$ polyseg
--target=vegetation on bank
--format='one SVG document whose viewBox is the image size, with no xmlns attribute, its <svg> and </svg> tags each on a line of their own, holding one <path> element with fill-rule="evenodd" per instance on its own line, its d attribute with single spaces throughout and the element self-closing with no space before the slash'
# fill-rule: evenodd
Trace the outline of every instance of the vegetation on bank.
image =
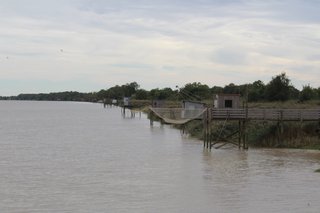
<svg viewBox="0 0 320 213">
<path fill-rule="evenodd" d="M 283 130 L 279 134 L 278 123 L 274 121 L 267 121 L 263 122 L 255 121 L 250 121 L 247 126 L 247 139 L 249 146 L 254 147 L 284 148 L 316 149 L 320 151 L 320 143 L 319 126 L 318 122 L 283 122 Z M 237 131 L 239 127 L 238 121 L 230 121 L 225 123 L 224 121 L 215 121 L 211 127 L 211 136 L 213 141 L 217 141 L 219 137 L 220 138 L 225 138 L 231 135 Z M 203 125 L 202 121 L 195 120 L 188 123 L 183 126 L 184 131 L 196 138 L 203 139 Z M 234 137 L 227 138 L 237 143 L 238 137 L 238 133 L 232 136 Z"/>
<path fill-rule="evenodd" d="M 248 128 L 248 141 L 251 146 L 260 147 L 290 148 L 297 148 L 316 149 L 320 149 L 320 140 L 318 130 L 320 125 L 316 122 L 283 122 L 282 131 L 283 132 L 279 133 L 278 124 L 277 122 L 250 122 Z"/>
<path fill-rule="evenodd" d="M 259 80 L 248 84 L 238 85 L 231 83 L 223 87 L 219 86 L 210 86 L 198 82 L 188 83 L 181 88 L 176 87 L 175 89 L 167 88 L 156 88 L 149 90 L 142 89 L 138 83 L 133 82 L 122 85 L 118 85 L 105 89 L 101 89 L 99 92 L 83 93 L 73 91 L 49 93 L 31 94 L 20 94 L 16 96 L 4 97 L 0 97 L 3 100 L 37 100 L 60 101 L 81 101 L 94 102 L 111 99 L 121 100 L 125 97 L 130 97 L 134 100 L 161 100 L 178 101 L 188 99 L 203 101 L 207 100 L 211 101 L 214 94 L 224 93 L 235 94 L 239 94 L 243 97 L 247 97 L 249 102 L 253 103 L 258 102 L 272 102 L 293 100 L 299 104 L 311 100 L 320 100 L 320 87 L 314 88 L 308 85 L 303 86 L 301 91 L 295 88 L 288 77 L 285 73 L 278 74 L 280 75 L 275 76 L 266 84 Z"/>
</svg>

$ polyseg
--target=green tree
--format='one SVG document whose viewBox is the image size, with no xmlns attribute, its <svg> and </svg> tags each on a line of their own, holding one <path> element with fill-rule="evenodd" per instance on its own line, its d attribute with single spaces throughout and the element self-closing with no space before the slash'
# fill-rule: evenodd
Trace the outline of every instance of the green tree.
<svg viewBox="0 0 320 213">
<path fill-rule="evenodd" d="M 123 88 L 121 86 L 117 85 L 108 89 L 106 95 L 107 93 L 107 98 L 121 100 L 119 99 L 123 98 L 124 94 Z"/>
<path fill-rule="evenodd" d="M 132 82 L 121 86 L 121 87 L 123 91 L 123 95 L 127 97 L 131 97 L 138 89 L 140 87 L 138 83 L 137 85 L 137 82 Z"/>
<path fill-rule="evenodd" d="M 281 74 L 271 78 L 273 79 L 266 85 L 265 96 L 267 100 L 272 101 L 285 101 L 289 99 L 290 93 L 290 80 L 286 75 L 286 73 L 281 73 Z"/>
<path fill-rule="evenodd" d="M 103 99 L 107 98 L 107 90 L 102 89 L 102 91 L 101 89 L 98 93 L 97 91 L 97 98 L 100 100 L 105 100 Z"/>
<path fill-rule="evenodd" d="M 259 80 L 254 82 L 253 83 L 248 85 L 248 97 L 249 101 L 254 101 L 252 102 L 263 100 L 264 98 L 265 89 L 266 87 L 262 81 Z"/>
<path fill-rule="evenodd" d="M 176 96 L 174 91 L 170 88 L 165 88 L 161 89 L 157 88 L 156 89 L 152 89 L 149 94 L 150 94 L 151 99 L 156 100 L 173 99 L 175 95 Z"/>
<path fill-rule="evenodd" d="M 165 88 L 164 87 L 161 91 L 160 89 L 160 96 L 164 98 L 165 99 L 172 100 L 176 100 L 177 98 L 177 92 L 168 87 Z"/>
<path fill-rule="evenodd" d="M 301 92 L 300 91 L 300 95 L 299 100 L 302 101 L 307 101 L 313 99 L 315 99 L 317 97 L 316 90 L 315 90 L 311 87 L 309 86 L 311 85 L 305 85 L 307 86 L 303 86 L 303 88 Z"/>
<path fill-rule="evenodd" d="M 180 93 L 184 96 L 186 96 L 183 98 L 190 99 L 196 99 L 200 100 L 202 99 L 206 99 L 210 98 L 211 95 L 210 88 L 206 85 L 199 82 L 192 82 L 194 83 L 189 83 L 184 86 L 180 91 Z"/>
<path fill-rule="evenodd" d="M 300 91 L 293 86 L 291 84 L 289 87 L 289 98 L 291 99 L 295 99 L 295 100 L 299 99 L 300 95 Z"/>
<path fill-rule="evenodd" d="M 160 96 L 160 92 L 159 88 L 155 88 L 155 89 L 150 90 L 149 94 L 150 94 L 151 99 L 156 100 L 158 100 Z"/>
<path fill-rule="evenodd" d="M 140 100 L 147 100 L 149 97 L 149 92 L 143 89 L 138 89 L 135 94 L 135 99 Z"/>
<path fill-rule="evenodd" d="M 225 86 L 223 89 L 223 93 L 228 94 L 239 94 L 240 92 L 240 87 L 234 84 L 235 83 L 230 83 L 230 84 Z"/>
<path fill-rule="evenodd" d="M 223 93 L 223 87 L 217 86 L 213 86 L 210 90 L 211 95 L 222 93 Z"/>
</svg>

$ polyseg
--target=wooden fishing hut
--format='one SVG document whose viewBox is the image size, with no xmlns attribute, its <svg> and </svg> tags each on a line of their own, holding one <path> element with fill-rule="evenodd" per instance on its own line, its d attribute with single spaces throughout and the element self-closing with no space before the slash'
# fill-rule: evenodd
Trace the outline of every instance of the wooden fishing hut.
<svg viewBox="0 0 320 213">
<path fill-rule="evenodd" d="M 200 102 L 196 101 L 183 100 L 182 103 L 182 108 L 190 110 L 199 109 L 204 109 L 206 107 L 205 103 Z"/>
<path fill-rule="evenodd" d="M 204 147 L 211 148 L 218 144 L 223 144 L 218 147 L 221 147 L 229 143 L 237 145 L 241 148 L 247 149 L 247 136 L 246 131 L 247 117 L 245 116 L 240 119 L 235 119 L 230 116 L 230 111 L 235 112 L 239 110 L 242 112 L 245 108 L 241 108 L 240 98 L 240 94 L 225 94 L 221 93 L 219 94 L 215 94 L 213 98 L 213 108 L 207 108 L 207 110 L 204 114 L 203 118 L 204 124 Z M 238 120 L 239 124 L 238 130 L 228 135 L 223 137 L 222 134 L 225 131 L 226 125 L 229 120 Z M 224 121 L 223 122 L 219 135 L 213 138 L 212 131 L 212 123 L 216 120 Z M 221 117 L 215 115 L 223 113 Z M 236 135 L 238 140 L 235 142 Z"/>
<path fill-rule="evenodd" d="M 215 95 L 214 96 L 214 102 L 213 107 L 216 108 L 240 108 L 240 94 L 217 94 Z"/>
<path fill-rule="evenodd" d="M 135 117 L 135 113 L 132 111 L 133 105 L 132 107 L 131 98 L 129 97 L 124 97 L 123 99 L 122 110 L 122 114 L 125 119 L 126 115 L 126 109 L 129 109 L 130 111 L 131 118 Z"/>
</svg>

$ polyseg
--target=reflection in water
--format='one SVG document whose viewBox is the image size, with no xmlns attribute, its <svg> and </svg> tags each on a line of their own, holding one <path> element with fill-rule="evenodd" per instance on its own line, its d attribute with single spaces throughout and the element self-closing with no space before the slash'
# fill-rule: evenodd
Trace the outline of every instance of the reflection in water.
<svg viewBox="0 0 320 213">
<path fill-rule="evenodd" d="M 227 149 L 215 150 L 212 152 L 208 151 L 204 151 L 203 156 L 204 165 L 203 172 L 203 177 L 208 187 L 207 192 L 213 202 L 215 202 L 215 209 L 218 212 L 222 212 L 227 210 L 225 209 L 232 209 L 237 206 L 242 206 L 241 202 L 241 198 L 242 194 L 240 189 L 245 187 L 248 181 L 248 152 L 240 150 L 234 149 Z"/>
<path fill-rule="evenodd" d="M 213 202 L 215 202 L 216 209 L 223 212 L 228 210 L 236 209 L 241 212 L 318 212 L 320 208 L 318 201 L 320 194 L 317 190 L 320 185 L 320 177 L 315 175 L 312 170 L 319 165 L 320 155 L 319 151 L 288 150 L 284 149 L 250 149 L 249 151 L 233 150 L 215 150 L 212 152 L 204 152 L 203 157 L 204 166 L 203 170 L 204 178 L 208 185 L 208 194 Z"/>
<path fill-rule="evenodd" d="M 214 152 L 209 151 L 204 149 L 203 160 L 205 163 L 204 174 L 204 178 L 209 179 L 214 178 L 214 182 L 218 183 L 222 181 L 226 181 L 232 183 L 233 183 L 236 178 L 238 182 L 243 174 L 245 174 L 248 169 L 247 158 L 247 151 L 241 151 L 233 149 L 227 150 L 214 150 Z"/>
</svg>

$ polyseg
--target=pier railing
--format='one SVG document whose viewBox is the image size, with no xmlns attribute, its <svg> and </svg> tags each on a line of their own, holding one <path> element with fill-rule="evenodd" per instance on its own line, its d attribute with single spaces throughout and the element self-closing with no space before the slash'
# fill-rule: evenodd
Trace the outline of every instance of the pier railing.
<svg viewBox="0 0 320 213">
<path fill-rule="evenodd" d="M 320 120 L 320 109 L 260 109 L 256 108 L 240 109 L 217 109 L 213 108 L 211 111 L 211 119 L 216 120 L 224 119 L 235 120 L 247 119 L 250 120 L 272 120 L 293 121 L 313 121 Z"/>
</svg>

